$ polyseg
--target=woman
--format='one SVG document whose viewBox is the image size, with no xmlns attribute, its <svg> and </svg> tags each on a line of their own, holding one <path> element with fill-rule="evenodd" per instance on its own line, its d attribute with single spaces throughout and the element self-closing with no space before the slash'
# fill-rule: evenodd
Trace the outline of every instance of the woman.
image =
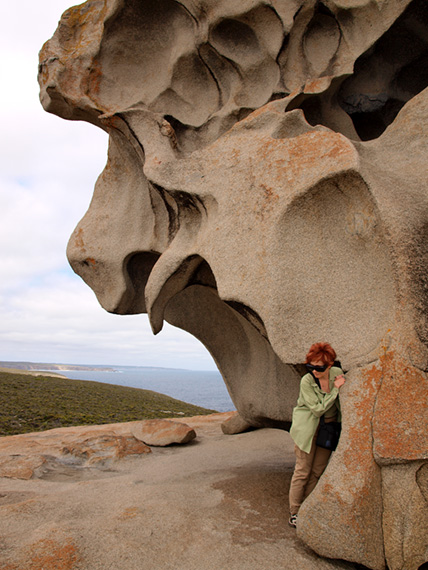
<svg viewBox="0 0 428 570">
<path fill-rule="evenodd" d="M 318 431 L 321 415 L 326 423 L 341 420 L 339 400 L 339 390 L 346 380 L 340 367 L 333 366 L 336 357 L 336 353 L 329 343 L 319 342 L 311 346 L 306 358 L 306 365 L 308 373 L 302 377 L 297 405 L 294 409 L 290 434 L 295 444 L 296 465 L 291 482 L 289 494 L 290 510 L 289 525 L 296 527 L 298 512 L 302 503 L 315 487 L 326 467 L 332 452 L 316 445 L 316 435 Z"/>
</svg>

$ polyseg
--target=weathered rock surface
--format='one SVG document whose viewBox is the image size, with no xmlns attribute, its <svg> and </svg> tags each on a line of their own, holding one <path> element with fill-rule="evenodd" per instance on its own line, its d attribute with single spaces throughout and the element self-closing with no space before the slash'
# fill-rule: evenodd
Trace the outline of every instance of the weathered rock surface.
<svg viewBox="0 0 428 570">
<path fill-rule="evenodd" d="M 90 468 L 108 468 L 118 460 L 131 455 L 138 455 L 151 452 L 150 448 L 132 435 L 130 427 L 136 421 L 129 424 L 116 424 L 96 426 L 86 426 L 54 429 L 43 432 L 37 432 L 12 436 L 5 436 L 0 438 L 0 477 L 8 477 L 22 479 L 29 479 L 36 477 L 53 468 L 67 470 L 67 467 Z"/>
<path fill-rule="evenodd" d="M 294 463 L 293 444 L 286 431 L 273 429 L 263 429 L 228 437 L 221 432 L 221 424 L 230 413 L 182 419 L 199 434 L 191 446 L 154 447 L 151 453 L 125 457 L 114 462 L 107 468 L 100 465 L 62 465 L 56 461 L 29 480 L 0 478 L 0 570 L 203 570 L 228 568 L 228 570 L 294 568 L 301 570 L 356 570 L 355 564 L 322 559 L 306 547 L 287 524 L 288 488 Z M 65 441 L 76 441 L 79 433 L 86 438 L 85 428 L 65 428 L 40 434 L 40 445 L 54 454 L 63 447 Z M 7 438 L 9 451 L 11 439 L 16 453 L 38 454 L 37 439 L 29 435 Z M 100 438 L 113 434 L 124 437 L 131 432 L 134 423 L 98 426 L 93 434 Z M 31 449 L 23 442 L 32 440 Z M 0 438 L 0 450 L 5 438 Z"/>
<path fill-rule="evenodd" d="M 133 425 L 132 433 L 135 438 L 150 446 L 166 446 L 174 444 L 185 444 L 193 440 L 196 436 L 196 432 L 192 428 L 185 424 L 168 420 L 158 419 L 146 420 Z"/>
<path fill-rule="evenodd" d="M 241 433 L 249 430 L 253 427 L 241 417 L 236 411 L 233 415 L 221 424 L 221 427 L 224 434 L 231 435 Z"/>
<path fill-rule="evenodd" d="M 423 473 L 428 459 L 428 271 L 428 180 L 426 174 L 428 138 L 428 4 L 422 0 L 329 0 L 319 1 L 200 0 L 94 0 L 66 11 L 56 32 L 40 53 L 41 100 L 45 109 L 67 119 L 86 120 L 110 133 L 108 164 L 98 180 L 90 207 L 69 241 L 68 254 L 72 267 L 92 287 L 104 309 L 121 314 L 147 312 L 155 334 L 165 319 L 199 337 L 214 356 L 241 418 L 255 426 L 289 426 L 298 391 L 301 363 L 311 343 L 321 340 L 331 341 L 350 377 L 341 394 L 344 419 L 341 443 L 322 480 L 301 511 L 298 534 L 321 555 L 356 561 L 376 570 L 416 570 L 427 560 L 428 534 L 409 542 L 412 521 L 427 516 L 427 479 L 414 473 Z M 389 500 L 384 493 L 397 467 L 413 498 L 406 503 Z"/>
</svg>

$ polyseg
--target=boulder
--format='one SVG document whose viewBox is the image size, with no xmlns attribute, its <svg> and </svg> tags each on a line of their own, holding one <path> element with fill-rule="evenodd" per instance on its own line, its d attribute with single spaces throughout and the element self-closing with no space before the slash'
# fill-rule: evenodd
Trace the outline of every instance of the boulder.
<svg viewBox="0 0 428 570">
<path fill-rule="evenodd" d="M 241 417 L 237 411 L 234 415 L 221 424 L 221 428 L 224 434 L 230 435 L 242 433 L 251 429 L 253 427 Z"/>
<path fill-rule="evenodd" d="M 414 484 L 415 464 L 422 474 L 428 461 L 428 379 L 428 182 L 425 169 L 428 149 L 428 79 L 420 70 L 426 67 L 428 48 L 428 4 L 422 0 L 347 1 L 193 0 L 90 1 L 66 11 L 54 36 L 41 49 L 39 75 L 43 108 L 66 119 L 86 120 L 110 134 L 108 162 L 97 181 L 91 205 L 71 237 L 67 252 L 72 267 L 94 291 L 101 305 L 112 314 L 147 313 L 155 335 L 166 321 L 193 334 L 207 347 L 217 363 L 239 415 L 254 426 L 289 428 L 298 393 L 303 359 L 312 342 L 327 340 L 333 345 L 350 379 L 340 392 L 344 418 L 341 442 L 319 485 L 302 507 L 297 532 L 309 546 L 326 557 L 356 561 L 374 570 L 415 570 L 428 551 L 428 535 L 408 542 L 412 526 L 401 523 L 427 517 L 426 478 L 420 476 Z M 384 495 L 399 469 L 412 497 L 406 505 Z"/>
<path fill-rule="evenodd" d="M 160 419 L 155 419 L 151 420 L 147 420 L 133 424 L 132 433 L 135 438 L 150 446 L 167 446 L 175 444 L 185 444 L 196 438 L 196 434 L 195 430 L 184 423 Z"/>
</svg>

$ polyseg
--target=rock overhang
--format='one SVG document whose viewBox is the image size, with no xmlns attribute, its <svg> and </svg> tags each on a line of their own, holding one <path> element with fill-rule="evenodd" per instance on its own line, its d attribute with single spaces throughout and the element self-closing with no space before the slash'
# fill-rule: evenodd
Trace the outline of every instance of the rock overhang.
<svg viewBox="0 0 428 570">
<path fill-rule="evenodd" d="M 387 561 L 391 568 L 423 562 L 424 543 L 378 522 L 403 518 L 390 501 L 382 516 L 382 496 L 398 475 L 393 466 L 425 461 L 423 433 L 411 413 L 420 402 L 426 402 L 427 336 L 426 220 L 427 82 L 424 72 L 428 51 L 427 10 L 423 2 L 274 2 L 175 2 L 171 0 L 122 3 L 98 0 L 68 10 L 55 35 L 41 51 L 40 80 L 44 107 L 64 118 L 88 120 L 110 133 L 109 161 L 97 184 L 91 206 L 70 240 L 68 252 L 72 266 L 95 291 L 101 304 L 109 311 L 120 313 L 148 312 L 156 333 L 165 319 L 197 336 L 213 354 L 241 416 L 254 425 L 288 425 L 298 389 L 299 366 L 310 343 L 324 338 L 333 343 L 349 373 L 353 387 L 343 391 L 344 427 L 341 443 L 317 491 L 305 507 L 312 522 L 301 535 L 310 546 L 325 555 L 355 560 L 377 570 Z M 388 430 L 390 405 L 399 406 L 407 449 L 399 442 L 400 430 Z M 317 501 L 328 509 L 330 547 L 325 548 L 323 516 L 317 516 Z M 340 536 L 347 523 L 356 533 L 345 547 Z M 424 496 L 424 478 L 420 476 L 412 496 Z M 401 375 L 409 396 L 406 404 L 400 404 Z M 392 544 L 397 538 L 407 545 L 398 557 Z M 387 469 L 388 488 L 382 490 L 381 471 Z M 361 471 L 350 489 L 347 480 L 359 467 Z M 362 548 L 370 533 L 373 549 Z"/>
</svg>

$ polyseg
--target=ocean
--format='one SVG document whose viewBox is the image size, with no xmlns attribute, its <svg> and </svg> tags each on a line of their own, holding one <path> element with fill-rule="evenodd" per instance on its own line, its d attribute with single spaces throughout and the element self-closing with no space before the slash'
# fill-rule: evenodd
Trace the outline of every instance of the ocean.
<svg viewBox="0 0 428 570">
<path fill-rule="evenodd" d="M 151 367 L 109 366 L 113 371 L 97 370 L 61 370 L 57 372 L 71 379 L 88 380 L 155 391 L 185 402 L 221 412 L 231 411 L 235 409 L 220 373 L 216 371 L 198 371 L 179 369 L 159 368 Z"/>
</svg>

